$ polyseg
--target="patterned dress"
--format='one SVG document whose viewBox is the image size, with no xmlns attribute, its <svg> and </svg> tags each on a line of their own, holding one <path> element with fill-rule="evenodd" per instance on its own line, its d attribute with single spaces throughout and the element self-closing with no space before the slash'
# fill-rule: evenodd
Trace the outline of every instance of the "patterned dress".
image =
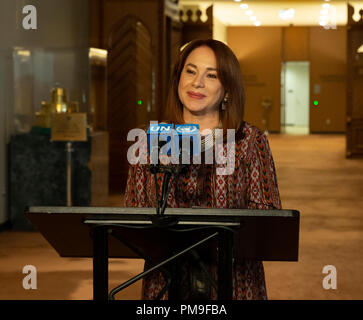
<svg viewBox="0 0 363 320">
<path fill-rule="evenodd" d="M 175 208 L 196 206 L 211 208 L 236 208 L 259 209 L 281 209 L 281 205 L 274 164 L 267 138 L 264 133 L 254 126 L 245 122 L 243 128 L 237 132 L 236 137 L 235 167 L 232 175 L 216 175 L 216 165 L 209 165 L 191 164 L 187 175 L 172 183 L 166 206 Z M 262 261 L 254 261 L 246 260 L 242 262 L 233 262 L 233 299 L 239 300 L 244 299 L 267 299 L 264 271 Z M 132 207 L 156 207 L 154 176 L 150 173 L 147 165 L 130 165 L 125 197 L 125 206 Z M 142 288 L 142 299 L 155 299 L 166 283 L 162 272 L 157 270 L 144 278 Z M 180 281 L 182 299 L 188 299 L 188 281 Z M 188 262 L 182 265 L 182 278 L 188 279 Z M 213 277 L 217 279 L 217 269 L 216 264 L 210 264 L 209 269 Z M 216 291 L 212 288 L 210 299 L 217 299 Z M 162 298 L 167 299 L 167 293 Z M 158 181 L 163 181 L 160 176 Z"/>
</svg>

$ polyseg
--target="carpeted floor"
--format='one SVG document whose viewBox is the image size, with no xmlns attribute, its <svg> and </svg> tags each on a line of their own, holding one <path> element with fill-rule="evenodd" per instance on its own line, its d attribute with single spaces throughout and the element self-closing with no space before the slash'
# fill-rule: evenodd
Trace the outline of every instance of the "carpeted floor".
<svg viewBox="0 0 363 320">
<path fill-rule="evenodd" d="M 264 262 L 269 299 L 363 299 L 363 159 L 349 160 L 345 158 L 345 135 L 318 135 L 298 136 L 276 135 L 270 134 L 269 139 L 276 166 L 282 204 L 284 209 L 295 209 L 300 211 L 301 217 L 299 262 Z M 92 299 L 92 259 L 61 258 L 38 232 L 21 232 L 5 231 L 0 234 L 0 299 Z M 140 260 L 109 259 L 109 285 L 110 289 L 141 271 L 144 263 Z M 25 290 L 22 285 L 25 275 L 22 271 L 25 265 L 34 265 L 37 269 L 37 289 Z M 326 290 L 323 286 L 323 280 L 327 275 L 322 272 L 325 265 L 335 266 L 337 273 L 337 289 Z M 140 299 L 140 281 L 117 295 L 116 299 Z M 122 206 L 121 197 L 117 196 L 110 196 L 110 206 Z"/>
</svg>

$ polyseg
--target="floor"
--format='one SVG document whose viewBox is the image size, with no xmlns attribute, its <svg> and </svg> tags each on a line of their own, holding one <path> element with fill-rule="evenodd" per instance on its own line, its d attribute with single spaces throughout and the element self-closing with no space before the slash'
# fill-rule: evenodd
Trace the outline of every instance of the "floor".
<svg viewBox="0 0 363 320">
<path fill-rule="evenodd" d="M 341 135 L 285 135 L 269 134 L 268 137 L 275 161 L 282 204 L 284 209 L 295 209 L 301 211 L 299 262 L 264 262 L 268 295 L 269 299 L 363 299 L 363 159 L 345 159 L 345 137 Z M 0 233 L 0 299 L 92 299 L 92 260 L 87 258 L 61 258 L 38 232 L 23 232 L 5 231 Z M 109 289 L 111 289 L 142 270 L 143 262 L 139 260 L 110 259 Z M 37 289 L 23 289 L 23 279 L 28 275 L 23 273 L 23 268 L 27 265 L 36 266 L 37 280 L 33 285 Z M 116 295 L 116 299 L 140 299 L 140 281 Z M 122 196 L 110 196 L 110 206 L 122 206 Z M 336 288 L 326 289 L 323 284 L 333 285 L 334 269 L 336 273 Z M 333 266 L 333 269 L 323 270 L 325 266 Z"/>
<path fill-rule="evenodd" d="M 305 135 L 309 134 L 309 127 L 305 126 L 287 126 L 284 128 L 282 128 L 282 132 L 289 135 Z"/>
</svg>

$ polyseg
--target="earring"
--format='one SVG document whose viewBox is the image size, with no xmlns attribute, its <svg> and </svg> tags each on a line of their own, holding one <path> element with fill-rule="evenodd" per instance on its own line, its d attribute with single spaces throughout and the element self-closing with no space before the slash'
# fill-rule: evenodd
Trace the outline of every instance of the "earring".
<svg viewBox="0 0 363 320">
<path fill-rule="evenodd" d="M 228 101 L 228 94 L 227 92 L 222 102 L 221 107 L 222 110 L 226 110 Z"/>
</svg>

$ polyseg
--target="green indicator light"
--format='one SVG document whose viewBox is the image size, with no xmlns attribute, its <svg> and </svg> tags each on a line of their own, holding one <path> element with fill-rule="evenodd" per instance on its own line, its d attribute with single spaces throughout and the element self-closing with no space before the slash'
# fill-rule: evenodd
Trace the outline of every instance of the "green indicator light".
<svg viewBox="0 0 363 320">
<path fill-rule="evenodd" d="M 138 105 L 142 105 L 142 100 L 138 100 L 137 103 Z"/>
<path fill-rule="evenodd" d="M 314 100 L 313 104 L 315 105 L 313 106 L 318 106 L 319 104 L 320 103 L 316 100 Z"/>
</svg>

